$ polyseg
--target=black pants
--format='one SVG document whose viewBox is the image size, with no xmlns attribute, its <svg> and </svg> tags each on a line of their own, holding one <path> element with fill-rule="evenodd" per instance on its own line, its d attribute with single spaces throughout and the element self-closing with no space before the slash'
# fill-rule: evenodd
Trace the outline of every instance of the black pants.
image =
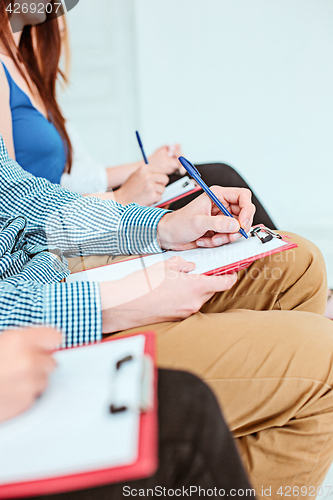
<svg viewBox="0 0 333 500">
<path fill-rule="evenodd" d="M 266 211 L 252 190 L 243 178 L 239 175 L 237 171 L 227 164 L 215 163 L 211 164 L 196 165 L 196 167 L 199 171 L 203 179 L 208 186 L 217 185 L 228 187 L 236 187 L 247 188 L 251 190 L 253 194 L 252 199 L 253 202 L 256 207 L 256 213 L 254 219 L 253 225 L 259 224 L 263 224 L 272 230 L 277 228 Z M 177 210 L 187 204 L 201 194 L 201 192 L 199 192 L 182 199 L 170 205 L 170 209 Z M 180 178 L 178 174 L 174 174 L 168 177 L 170 178 L 170 183 L 174 182 Z"/>
<path fill-rule="evenodd" d="M 242 466 L 231 435 L 224 421 L 215 397 L 209 388 L 198 378 L 185 372 L 166 370 L 159 370 L 158 394 L 159 398 L 159 469 L 153 477 L 125 483 L 110 485 L 92 489 L 43 497 L 51 500 L 116 500 L 126 498 L 130 494 L 140 496 L 139 490 L 145 490 L 145 497 L 149 496 L 146 489 L 153 489 L 149 493 L 150 498 L 156 498 L 160 495 L 153 488 L 158 487 L 174 490 L 177 497 L 202 498 L 203 492 L 199 497 L 199 487 L 206 490 L 216 488 L 217 496 L 219 491 L 221 496 L 254 498 L 254 492 L 251 487 Z M 168 497 L 167 492 L 163 496 L 163 489 L 161 497 Z"/>
</svg>

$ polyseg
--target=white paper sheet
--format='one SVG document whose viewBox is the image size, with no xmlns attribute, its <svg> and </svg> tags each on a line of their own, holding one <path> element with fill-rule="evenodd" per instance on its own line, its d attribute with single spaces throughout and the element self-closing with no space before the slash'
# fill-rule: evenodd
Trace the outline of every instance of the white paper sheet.
<svg viewBox="0 0 333 500">
<path fill-rule="evenodd" d="M 0 424 L 0 484 L 4 484 L 71 474 L 134 463 L 138 455 L 139 431 L 139 414 L 131 411 L 112 415 L 108 410 L 111 402 L 110 385 L 116 362 L 128 355 L 140 355 L 144 354 L 145 336 L 139 335 L 130 338 L 117 340 L 96 345 L 59 352 L 55 354 L 58 366 L 51 379 L 49 388 L 29 411 L 7 422 Z M 136 400 L 140 390 L 140 364 L 128 362 L 126 366 L 126 376 L 121 376 L 121 391 L 127 398 Z"/>
<path fill-rule="evenodd" d="M 66 280 L 67 282 L 84 281 L 90 281 L 103 282 L 116 280 L 125 277 L 134 272 L 148 267 L 156 263 L 161 262 L 177 255 L 188 261 L 196 263 L 196 268 L 192 273 L 202 274 L 227 265 L 258 256 L 266 252 L 270 252 L 276 249 L 283 249 L 288 243 L 276 238 L 264 244 L 256 237 L 251 237 L 246 240 L 243 238 L 233 243 L 210 249 L 202 248 L 177 252 L 172 251 L 148 256 L 141 258 L 137 258 L 124 262 L 117 263 L 78 273 L 69 276 Z"/>
</svg>

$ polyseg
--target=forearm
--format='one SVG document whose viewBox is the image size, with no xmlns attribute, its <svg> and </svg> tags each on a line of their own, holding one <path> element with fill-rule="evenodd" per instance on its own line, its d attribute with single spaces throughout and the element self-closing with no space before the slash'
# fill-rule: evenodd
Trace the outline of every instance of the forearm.
<svg viewBox="0 0 333 500">
<path fill-rule="evenodd" d="M 46 228 L 47 243 L 49 248 L 60 248 L 67 257 L 103 254 L 118 255 L 148 254 L 162 252 L 157 240 L 157 227 L 160 219 L 166 211 L 147 207 L 141 207 L 135 204 L 130 204 L 125 207 L 112 201 L 103 201 L 96 198 L 82 198 L 72 206 L 66 206 L 54 211 L 51 220 L 47 221 Z M 31 237 L 36 241 L 35 236 L 32 232 Z"/>
<path fill-rule="evenodd" d="M 108 167 L 107 169 L 108 189 L 114 189 L 120 186 L 125 183 L 128 178 L 140 167 L 143 165 L 143 161 L 137 162 L 113 167 Z"/>
<path fill-rule="evenodd" d="M 125 207 L 112 201 L 104 201 L 94 198 L 84 198 L 77 194 L 69 192 L 56 185 L 50 183 L 44 179 L 34 177 L 26 172 L 15 162 L 10 160 L 0 136 L 0 223 L 20 215 L 26 217 L 27 223 L 26 240 L 30 243 L 59 249 L 69 256 L 109 253 L 115 255 L 137 253 L 153 253 L 161 251 L 156 238 L 157 225 L 159 220 L 165 212 L 159 209 L 145 208 L 132 204 Z"/>
</svg>

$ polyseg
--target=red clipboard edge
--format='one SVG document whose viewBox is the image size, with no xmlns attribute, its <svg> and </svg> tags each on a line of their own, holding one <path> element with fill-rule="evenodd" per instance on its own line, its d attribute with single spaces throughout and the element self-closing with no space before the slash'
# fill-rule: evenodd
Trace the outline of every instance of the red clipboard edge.
<svg viewBox="0 0 333 500">
<path fill-rule="evenodd" d="M 155 395 L 155 402 L 153 410 L 140 415 L 139 446 L 139 454 L 135 463 L 125 466 L 105 469 L 59 477 L 4 485 L 0 486 L 0 499 L 24 498 L 79 490 L 128 481 L 149 477 L 156 472 L 158 465 L 158 415 L 157 410 L 158 406 L 157 389 L 156 342 L 156 334 L 152 331 L 144 331 L 115 338 L 111 337 L 102 342 L 106 342 L 138 335 L 145 335 L 146 339 L 144 352 L 149 355 L 154 359 L 155 371 L 154 383 Z M 88 346 L 77 347 L 84 348 Z"/>
<path fill-rule="evenodd" d="M 242 270 L 247 268 L 254 262 L 268 256 L 298 247 L 296 243 L 291 242 L 282 248 L 278 248 L 272 251 L 264 252 L 258 255 L 253 258 L 246 259 L 242 261 L 239 261 L 223 267 L 212 270 L 204 274 L 208 276 L 217 276 L 225 274 L 231 274 Z M 291 239 L 290 236 L 282 235 L 282 240 L 287 243 Z M 264 224 L 258 224 L 252 228 L 260 227 L 265 228 Z"/>
<path fill-rule="evenodd" d="M 290 250 L 299 246 L 295 243 L 289 243 L 289 244 L 271 251 L 265 252 L 254 257 L 230 264 L 230 265 L 215 269 L 203 274 L 210 276 L 216 276 L 226 274 L 231 274 L 240 271 L 249 267 L 252 263 L 265 257 L 279 253 L 282 251 Z M 283 241 L 287 241 L 284 239 L 283 237 Z"/>
<path fill-rule="evenodd" d="M 289 236 L 282 236 L 282 240 L 289 244 L 281 248 L 277 248 L 277 249 L 260 254 L 245 260 L 236 262 L 204 273 L 205 275 L 210 276 L 218 275 L 229 274 L 240 271 L 250 266 L 255 261 L 268 256 L 298 247 L 297 243 L 287 242 L 292 238 Z M 120 264 L 124 262 L 141 258 L 143 256 L 132 256 L 124 261 L 119 262 L 115 262 L 94 268 L 93 269 Z M 265 227 L 262 223 L 252 227 Z M 77 272 L 87 272 L 92 269 L 88 269 L 86 270 Z"/>
</svg>

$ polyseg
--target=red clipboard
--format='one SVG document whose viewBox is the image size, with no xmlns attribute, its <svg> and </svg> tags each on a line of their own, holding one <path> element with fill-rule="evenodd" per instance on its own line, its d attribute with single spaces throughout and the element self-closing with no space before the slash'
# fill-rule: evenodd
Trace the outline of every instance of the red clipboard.
<svg viewBox="0 0 333 500">
<path fill-rule="evenodd" d="M 265 252 L 250 258 L 239 261 L 229 265 L 209 271 L 203 274 L 210 276 L 217 276 L 225 274 L 231 274 L 240 271 L 249 267 L 252 263 L 265 257 L 298 247 L 298 245 L 292 242 L 290 236 L 282 236 L 281 240 L 287 243 L 284 247 Z M 255 228 L 259 227 L 264 228 L 266 227 L 261 224 L 253 227 Z"/>
<path fill-rule="evenodd" d="M 156 205 L 157 208 L 162 208 L 188 196 L 202 190 L 202 188 L 198 185 L 193 189 L 176 197 L 166 201 L 160 204 Z"/>
<path fill-rule="evenodd" d="M 247 258 L 239 261 L 236 261 L 228 265 L 216 268 L 203 273 L 204 275 L 211 276 L 217 276 L 225 274 L 231 274 L 240 271 L 249 267 L 252 263 L 265 257 L 279 253 L 283 251 L 289 250 L 295 248 L 298 246 L 296 243 L 292 242 L 290 236 L 282 236 L 280 240 L 287 244 L 283 246 L 269 251 L 265 251 L 252 257 Z M 94 269 L 101 269 L 107 267 L 113 266 L 134 260 L 142 258 L 142 256 L 134 256 L 119 262 L 115 262 L 102 266 L 98 266 L 92 269 L 81 271 L 72 275 L 79 274 L 83 272 L 88 272 Z M 264 225 L 260 224 L 253 227 L 253 229 L 258 228 L 267 229 Z M 272 233 L 276 233 L 273 230 Z M 265 248 L 263 244 L 263 250 Z"/>
<path fill-rule="evenodd" d="M 134 480 L 152 476 L 156 472 L 158 465 L 158 427 L 157 404 L 157 382 L 156 353 L 156 336 L 154 332 L 150 331 L 119 337 L 116 339 L 110 338 L 102 342 L 116 341 L 121 338 L 132 337 L 136 335 L 144 335 L 146 339 L 144 353 L 152 357 L 154 361 L 154 405 L 153 409 L 140 415 L 139 448 L 138 458 L 134 463 L 120 467 L 108 468 L 101 470 L 95 470 L 88 472 L 58 477 L 52 477 L 40 480 L 0 485 L 0 499 L 22 498 L 53 494 L 85 489 L 110 484 Z M 76 349 L 84 349 L 86 346 L 75 348 Z"/>
</svg>

